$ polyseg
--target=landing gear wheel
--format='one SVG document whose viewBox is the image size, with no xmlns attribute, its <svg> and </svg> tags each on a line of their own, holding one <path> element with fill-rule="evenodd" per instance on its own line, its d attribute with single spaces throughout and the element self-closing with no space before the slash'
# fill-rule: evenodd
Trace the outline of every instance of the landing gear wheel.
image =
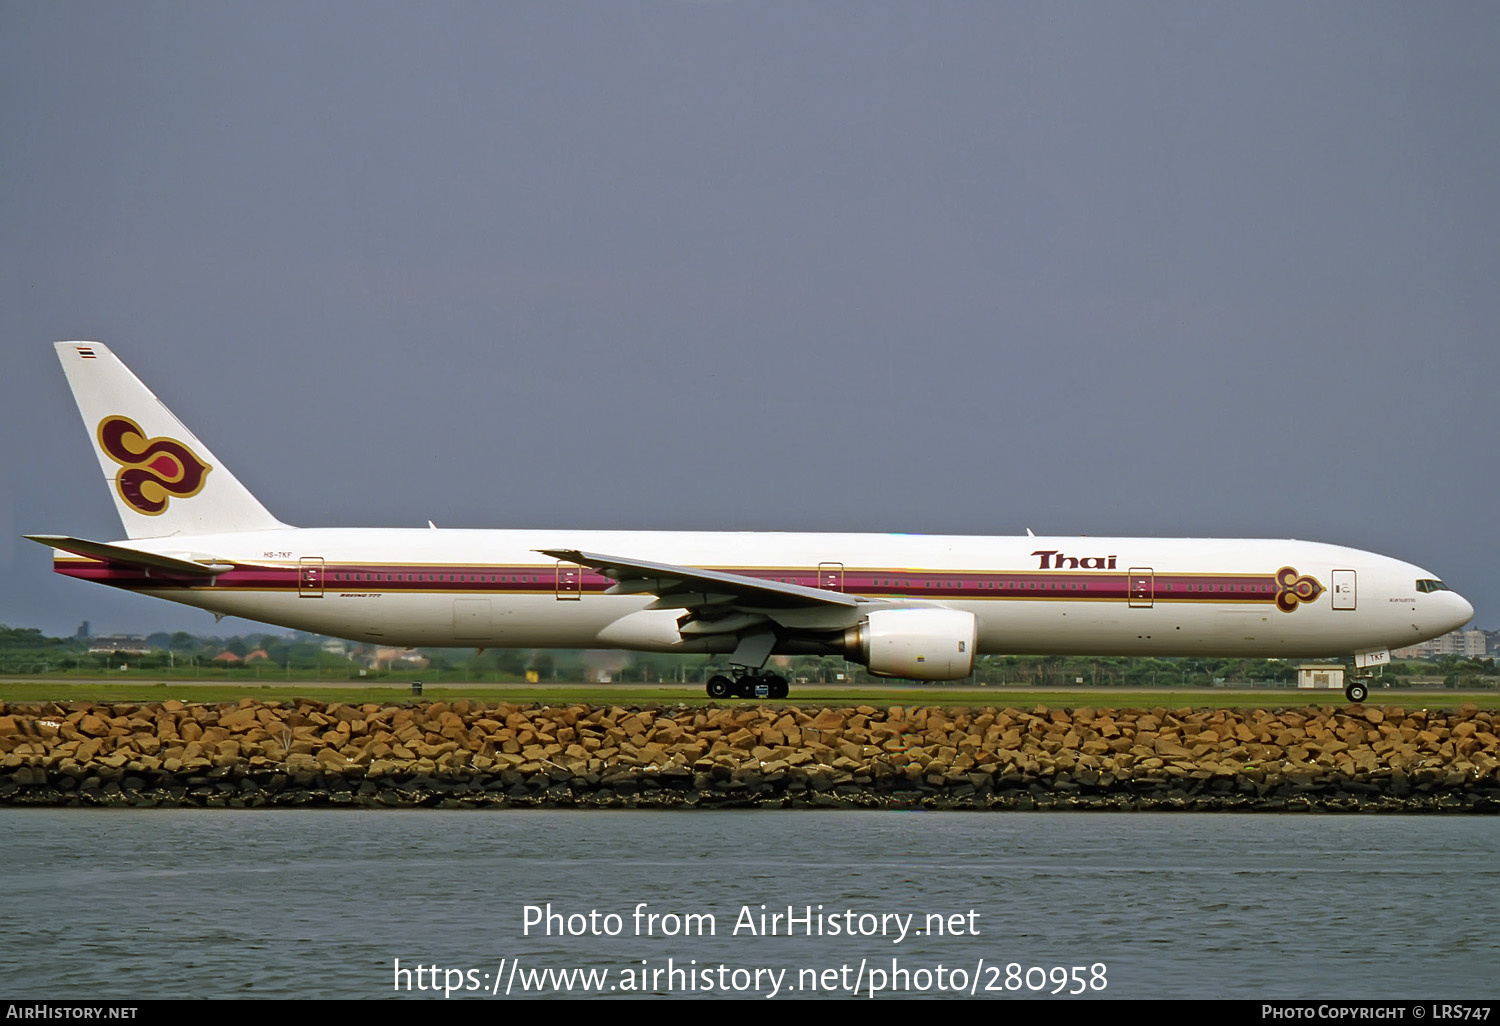
<svg viewBox="0 0 1500 1026">
<path fill-rule="evenodd" d="M 1362 703 L 1368 698 L 1368 686 L 1362 681 L 1352 681 L 1347 684 L 1345 688 L 1345 694 L 1348 701 L 1352 703 Z"/>
<path fill-rule="evenodd" d="M 782 676 L 771 674 L 763 678 L 768 686 L 770 699 L 785 699 L 790 691 L 788 683 Z"/>
<path fill-rule="evenodd" d="M 730 695 L 733 684 L 729 678 L 721 675 L 716 675 L 707 682 L 706 690 L 709 698 L 721 699 Z"/>
</svg>

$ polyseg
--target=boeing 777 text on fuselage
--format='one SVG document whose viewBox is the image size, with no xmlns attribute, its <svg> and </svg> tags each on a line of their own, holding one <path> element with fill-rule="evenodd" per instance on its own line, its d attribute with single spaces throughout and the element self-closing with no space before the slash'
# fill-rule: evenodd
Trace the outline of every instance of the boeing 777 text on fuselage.
<svg viewBox="0 0 1500 1026">
<path fill-rule="evenodd" d="M 1389 650 L 1442 635 L 1469 622 L 1473 607 L 1429 572 L 1396 559 L 1340 546 L 1294 540 L 994 537 L 846 534 L 295 528 L 278 521 L 103 344 L 66 341 L 55 345 L 128 538 L 108 543 L 57 535 L 27 536 L 54 548 L 57 573 L 266 623 L 382 645 L 604 649 L 727 654 L 735 673 L 708 681 L 709 696 L 786 696 L 787 682 L 764 668 L 773 654 L 834 654 L 859 662 L 876 675 L 938 681 L 966 678 L 980 654 L 1204 655 L 1279 658 L 1349 656 L 1362 668 L 1389 661 Z M 1362 701 L 1367 684 L 1356 678 L 1346 691 Z"/>
</svg>

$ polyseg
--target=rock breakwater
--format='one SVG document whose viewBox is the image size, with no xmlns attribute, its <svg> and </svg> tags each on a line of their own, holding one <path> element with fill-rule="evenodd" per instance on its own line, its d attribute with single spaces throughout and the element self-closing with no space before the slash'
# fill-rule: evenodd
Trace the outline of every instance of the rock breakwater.
<svg viewBox="0 0 1500 1026">
<path fill-rule="evenodd" d="M 234 704 L 0 703 L 0 805 L 280 807 L 290 806 L 671 808 L 800 807 L 979 809 L 1446 811 L 1500 813 L 1500 741 L 1493 715 L 1469 705 L 1455 711 L 1356 706 L 1277 709 L 833 707 L 774 705 L 632 707 L 509 705 L 465 701 L 394 705 L 244 700 Z"/>
</svg>

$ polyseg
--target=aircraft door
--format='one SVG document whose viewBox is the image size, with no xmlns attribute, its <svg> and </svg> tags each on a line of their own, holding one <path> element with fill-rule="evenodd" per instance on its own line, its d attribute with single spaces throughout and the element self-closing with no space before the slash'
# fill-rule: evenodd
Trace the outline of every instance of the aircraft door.
<svg viewBox="0 0 1500 1026">
<path fill-rule="evenodd" d="M 557 600 L 581 600 L 582 588 L 582 576 L 583 568 L 576 564 L 563 561 L 558 561 L 556 565 L 556 580 L 555 591 Z"/>
<path fill-rule="evenodd" d="M 818 589 L 843 592 L 844 587 L 844 565 L 840 562 L 824 562 L 819 564 L 818 570 L 817 585 Z"/>
<path fill-rule="evenodd" d="M 1143 568 L 1135 567 L 1128 570 L 1128 594 L 1129 606 L 1133 608 L 1151 608 L 1154 603 L 1154 574 L 1152 568 Z"/>
<path fill-rule="evenodd" d="M 1351 569 L 1343 570 L 1336 570 L 1331 571 L 1332 583 L 1332 609 L 1337 610 L 1356 610 L 1357 595 L 1356 586 L 1356 571 Z"/>
<path fill-rule="evenodd" d="M 323 588 L 324 576 L 324 559 L 320 557 L 302 557 L 299 561 L 299 571 L 298 575 L 299 597 L 304 598 L 322 598 L 324 594 Z"/>
</svg>

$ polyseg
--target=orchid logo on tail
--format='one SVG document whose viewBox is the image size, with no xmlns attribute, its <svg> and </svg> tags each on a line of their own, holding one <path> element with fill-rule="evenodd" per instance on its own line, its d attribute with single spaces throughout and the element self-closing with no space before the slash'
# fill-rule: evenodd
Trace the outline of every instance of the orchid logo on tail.
<svg viewBox="0 0 1500 1026">
<path fill-rule="evenodd" d="M 181 442 L 167 437 L 147 437 L 137 423 L 123 416 L 109 416 L 100 422 L 97 429 L 98 442 L 104 453 L 122 467 L 115 477 L 116 490 L 129 507 L 144 515 L 155 516 L 165 512 L 172 496 L 183 498 L 194 496 L 201 490 L 212 467 Z"/>
</svg>

